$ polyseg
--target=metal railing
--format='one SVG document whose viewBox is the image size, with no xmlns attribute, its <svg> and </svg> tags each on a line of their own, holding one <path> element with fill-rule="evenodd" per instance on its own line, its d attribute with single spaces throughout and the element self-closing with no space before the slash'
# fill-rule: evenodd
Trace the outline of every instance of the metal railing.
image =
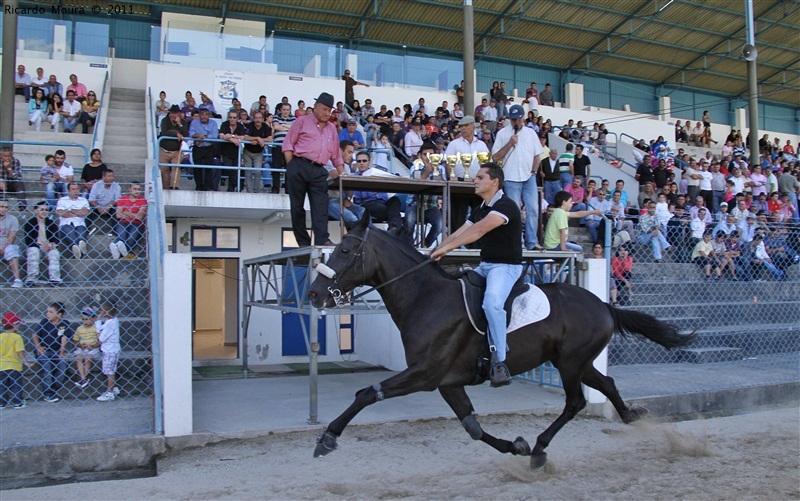
<svg viewBox="0 0 800 501">
<path fill-rule="evenodd" d="M 110 87 L 109 90 L 109 95 L 106 95 L 106 91 L 109 78 L 109 72 L 106 71 L 101 93 L 101 104 L 96 115 L 95 120 L 92 141 L 92 149 L 96 148 L 102 150 L 104 141 L 105 121 L 108 113 L 110 93 Z M 100 126 L 101 122 L 103 124 L 102 131 Z"/>
<path fill-rule="evenodd" d="M 13 146 L 16 145 L 43 146 L 47 146 L 53 148 L 53 150 L 67 148 L 79 148 L 83 150 L 84 154 L 84 164 L 89 163 L 90 159 L 89 150 L 86 146 L 78 143 L 52 142 L 25 141 L 15 140 L 0 140 L 0 144 L 9 144 Z"/>
</svg>

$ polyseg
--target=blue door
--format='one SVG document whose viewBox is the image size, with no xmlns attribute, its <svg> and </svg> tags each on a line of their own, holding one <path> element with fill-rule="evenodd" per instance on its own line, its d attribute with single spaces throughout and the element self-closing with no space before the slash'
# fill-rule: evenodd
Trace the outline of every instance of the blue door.
<svg viewBox="0 0 800 501">
<path fill-rule="evenodd" d="M 308 315 L 302 315 L 295 313 L 284 313 L 282 317 L 282 356 L 297 356 L 308 355 L 306 340 L 303 329 L 305 324 L 307 334 L 310 323 Z M 296 299 L 305 295 L 306 291 L 302 289 L 308 271 L 308 267 L 294 267 L 294 275 L 297 284 L 302 290 L 296 291 L 293 287 L 294 282 L 290 276 L 285 275 L 285 284 L 283 290 L 283 303 L 296 303 Z M 325 317 L 321 317 L 318 322 L 318 337 L 320 345 L 319 355 L 326 355 L 326 340 Z"/>
</svg>

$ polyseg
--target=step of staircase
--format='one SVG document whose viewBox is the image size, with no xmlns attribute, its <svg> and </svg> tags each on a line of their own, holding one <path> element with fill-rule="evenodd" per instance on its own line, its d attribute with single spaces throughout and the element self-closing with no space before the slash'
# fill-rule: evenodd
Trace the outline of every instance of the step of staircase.
<svg viewBox="0 0 800 501">
<path fill-rule="evenodd" d="M 742 359 L 742 350 L 738 348 L 719 346 L 721 347 L 697 348 L 691 348 L 679 349 L 677 354 L 680 360 L 685 362 L 697 364 L 713 363 L 738 360 Z"/>
</svg>

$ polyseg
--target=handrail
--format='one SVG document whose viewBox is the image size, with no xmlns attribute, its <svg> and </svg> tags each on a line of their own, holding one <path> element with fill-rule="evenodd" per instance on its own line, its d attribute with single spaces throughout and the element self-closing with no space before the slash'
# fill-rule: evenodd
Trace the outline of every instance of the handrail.
<svg viewBox="0 0 800 501">
<path fill-rule="evenodd" d="M 148 85 L 147 92 L 147 99 L 146 110 L 148 114 L 148 117 L 146 121 L 146 136 L 149 129 L 149 135 L 150 139 L 147 143 L 147 158 L 154 158 L 157 143 L 156 143 L 158 123 L 153 110 L 152 91 Z"/>
<path fill-rule="evenodd" d="M 60 143 L 46 142 L 30 141 L 8 140 L 0 140 L 0 144 L 25 145 L 41 146 L 62 147 L 75 147 L 80 148 L 84 150 L 84 164 L 89 163 L 90 159 L 89 153 L 89 149 L 84 145 L 77 143 Z"/>
<path fill-rule="evenodd" d="M 106 71 L 102 89 L 100 105 L 95 120 L 92 142 L 92 149 L 96 148 L 102 150 L 104 142 L 105 130 L 103 125 L 102 135 L 97 132 L 100 130 L 100 123 L 106 124 L 105 123 L 107 117 L 110 97 L 110 86 L 109 89 L 108 95 L 106 95 L 106 90 L 110 72 Z"/>
<path fill-rule="evenodd" d="M 166 241 L 164 237 L 166 221 L 163 212 L 163 202 L 161 198 L 162 189 L 160 185 L 161 179 L 157 165 L 153 164 L 151 176 L 151 183 L 148 183 L 148 208 L 147 227 L 149 236 L 148 241 L 150 288 L 150 298 L 152 325 L 152 359 L 154 402 L 154 423 L 155 433 L 158 435 L 163 433 L 163 413 L 161 352 L 162 326 L 163 284 L 163 257 L 166 251 L 165 246 Z"/>
</svg>

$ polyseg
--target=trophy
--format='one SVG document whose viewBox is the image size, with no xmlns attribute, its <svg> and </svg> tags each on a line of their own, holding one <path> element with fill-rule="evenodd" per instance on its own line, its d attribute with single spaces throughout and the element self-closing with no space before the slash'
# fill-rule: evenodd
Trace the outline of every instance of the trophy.
<svg viewBox="0 0 800 501">
<path fill-rule="evenodd" d="M 425 167 L 423 161 L 419 158 L 418 158 L 412 162 L 412 178 L 421 178 Z"/>
<path fill-rule="evenodd" d="M 456 165 L 458 162 L 458 155 L 446 155 L 446 162 L 448 167 L 448 171 L 450 180 L 455 180 L 455 174 L 454 170 Z"/>
<path fill-rule="evenodd" d="M 443 156 L 442 154 L 433 153 L 428 156 L 433 168 L 431 175 L 432 178 L 436 178 L 440 177 L 439 166 Z"/>
<path fill-rule="evenodd" d="M 472 152 L 467 154 L 461 154 L 460 157 L 462 164 L 464 168 L 464 179 L 465 181 L 470 179 L 469 168 L 472 162 L 473 156 Z"/>
<path fill-rule="evenodd" d="M 490 153 L 488 152 L 479 152 L 475 155 L 477 155 L 478 162 L 482 165 L 488 162 L 490 158 Z"/>
</svg>

